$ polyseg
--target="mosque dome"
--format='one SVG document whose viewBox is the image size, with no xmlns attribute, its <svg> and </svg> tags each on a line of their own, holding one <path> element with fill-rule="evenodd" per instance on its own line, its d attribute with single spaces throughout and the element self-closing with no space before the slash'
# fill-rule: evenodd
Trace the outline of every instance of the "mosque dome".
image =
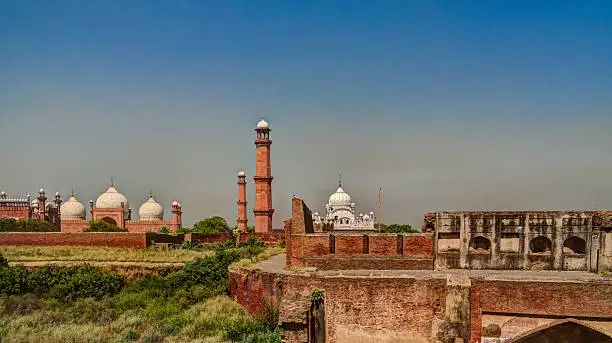
<svg viewBox="0 0 612 343">
<path fill-rule="evenodd" d="M 335 193 L 332 194 L 329 198 L 328 204 L 330 205 L 339 206 L 350 206 L 351 204 L 351 197 L 346 193 L 345 193 L 341 187 L 338 187 L 338 188 Z"/>
<path fill-rule="evenodd" d="M 142 204 L 139 210 L 139 214 L 140 220 L 163 220 L 163 209 L 161 205 L 155 201 L 151 195 L 146 202 Z"/>
<path fill-rule="evenodd" d="M 257 127 L 258 129 L 263 128 L 267 128 L 265 129 L 269 128 L 269 124 L 263 119 L 261 120 L 257 123 Z"/>
<path fill-rule="evenodd" d="M 238 176 L 241 177 L 245 176 L 245 174 L 246 176 L 245 171 L 239 171 Z"/>
<path fill-rule="evenodd" d="M 121 203 L 124 202 L 124 209 L 127 214 L 127 210 L 128 212 L 129 204 L 127 198 L 122 194 L 117 191 L 114 186 L 110 186 L 107 191 L 103 193 L 97 198 L 96 203 L 96 208 L 121 208 Z"/>
<path fill-rule="evenodd" d="M 81 220 L 86 219 L 86 209 L 84 205 L 73 195 L 66 201 L 62 204 L 60 208 L 61 212 L 61 219 L 72 220 Z"/>
</svg>

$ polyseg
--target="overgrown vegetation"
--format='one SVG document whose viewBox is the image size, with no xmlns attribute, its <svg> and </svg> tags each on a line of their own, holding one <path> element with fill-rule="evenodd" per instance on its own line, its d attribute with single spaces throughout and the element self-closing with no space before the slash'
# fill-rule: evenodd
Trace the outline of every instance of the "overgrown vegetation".
<svg viewBox="0 0 612 343">
<path fill-rule="evenodd" d="M 117 274 L 86 265 L 68 268 L 49 266 L 29 272 L 20 267 L 0 266 L 0 289 L 4 295 L 0 298 L 0 336 L 12 342 L 44 341 L 49 342 L 125 342 L 129 341 L 152 342 L 221 341 L 244 342 L 280 342 L 279 334 L 274 331 L 278 314 L 277 309 L 267 306 L 259 317 L 252 317 L 227 297 L 229 283 L 227 272 L 229 265 L 242 259 L 256 259 L 263 251 L 260 243 L 252 241 L 236 248 L 229 244 L 217 246 L 214 253 L 187 264 L 183 269 L 164 278 L 152 276 L 132 284 L 125 284 Z"/>
<path fill-rule="evenodd" d="M 232 230 L 230 226 L 229 226 L 224 218 L 217 216 L 212 216 L 214 217 L 207 218 L 201 221 L 196 222 L 193 228 L 193 232 L 198 233 L 214 233 L 231 232 Z"/>
<path fill-rule="evenodd" d="M 95 221 L 90 221 L 90 226 L 87 228 L 82 231 L 84 232 L 127 232 L 129 231 L 125 228 L 121 228 L 117 226 L 107 222 L 103 220 L 93 220 Z"/>
<path fill-rule="evenodd" d="M 8 218 L 0 218 L 0 232 L 54 232 L 59 231 L 58 227 L 46 221 L 42 220 L 27 220 Z"/>
<path fill-rule="evenodd" d="M 17 262 L 56 261 L 77 261 L 100 262 L 139 262 L 158 263 L 181 262 L 189 262 L 201 257 L 212 254 L 213 247 L 207 249 L 204 246 L 199 249 L 168 249 L 162 250 L 153 248 L 141 249 L 114 248 L 96 247 L 77 247 L 51 246 L 49 247 L 4 247 L 0 248 L 0 253 L 4 254 L 10 261 Z"/>
</svg>

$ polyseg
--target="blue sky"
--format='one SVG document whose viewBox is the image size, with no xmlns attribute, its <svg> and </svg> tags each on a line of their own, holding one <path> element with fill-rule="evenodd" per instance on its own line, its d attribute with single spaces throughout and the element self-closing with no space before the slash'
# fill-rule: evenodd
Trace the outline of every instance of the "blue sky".
<svg viewBox="0 0 612 343">
<path fill-rule="evenodd" d="M 289 216 L 289 197 L 294 193 L 305 198 L 310 207 L 322 210 L 326 198 L 334 190 L 338 172 L 343 174 L 347 190 L 364 212 L 376 205 L 376 188 L 383 186 L 384 221 L 418 224 L 424 211 L 473 208 L 612 208 L 612 58 L 612 4 L 608 1 L 102 1 L 5 1 L 0 1 L 0 142 L 4 165 L 0 170 L 1 187 L 14 194 L 34 191 L 41 186 L 67 194 L 74 187 L 84 203 L 105 189 L 109 175 L 115 176 L 120 189 L 136 207 L 151 189 L 166 206 L 174 197 L 184 202 L 187 223 L 217 213 L 235 221 L 235 173 L 244 167 L 249 175 L 254 169 L 253 126 L 263 116 L 272 126 L 275 223 Z M 249 205 L 253 204 L 253 183 L 249 183 Z"/>
</svg>

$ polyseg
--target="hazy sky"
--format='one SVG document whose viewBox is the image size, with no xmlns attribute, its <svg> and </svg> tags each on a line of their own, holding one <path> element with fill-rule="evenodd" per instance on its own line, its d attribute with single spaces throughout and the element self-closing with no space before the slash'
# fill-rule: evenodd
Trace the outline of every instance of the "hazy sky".
<svg viewBox="0 0 612 343">
<path fill-rule="evenodd" d="M 0 0 L 0 188 L 15 196 L 43 187 L 67 195 L 73 187 L 82 203 L 95 198 L 107 188 L 110 175 L 136 212 L 151 189 L 168 214 L 172 199 L 183 202 L 185 224 L 218 214 L 235 224 L 237 191 L 236 172 L 246 169 L 250 225 L 254 203 L 255 123 L 263 117 L 271 124 L 273 195 L 276 229 L 290 214 L 290 196 L 296 193 L 313 209 L 322 211 L 342 172 L 345 190 L 352 196 L 360 213 L 376 208 L 378 186 L 383 190 L 383 222 L 420 224 L 424 211 L 472 209 L 612 209 L 612 2 L 608 1 L 170 1 L 58 1 Z"/>
</svg>

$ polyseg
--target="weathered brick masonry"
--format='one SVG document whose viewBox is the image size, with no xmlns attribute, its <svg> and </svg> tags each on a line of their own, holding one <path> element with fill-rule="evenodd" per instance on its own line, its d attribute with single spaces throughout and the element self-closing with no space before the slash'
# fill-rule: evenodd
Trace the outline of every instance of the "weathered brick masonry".
<svg viewBox="0 0 612 343">
<path fill-rule="evenodd" d="M 47 232 L 42 233 L 28 232 L 8 232 L 6 233 L 0 233 L 0 245 L 7 246 L 89 246 L 106 247 L 129 248 L 146 248 L 147 244 L 146 233 L 81 233 Z"/>
</svg>

